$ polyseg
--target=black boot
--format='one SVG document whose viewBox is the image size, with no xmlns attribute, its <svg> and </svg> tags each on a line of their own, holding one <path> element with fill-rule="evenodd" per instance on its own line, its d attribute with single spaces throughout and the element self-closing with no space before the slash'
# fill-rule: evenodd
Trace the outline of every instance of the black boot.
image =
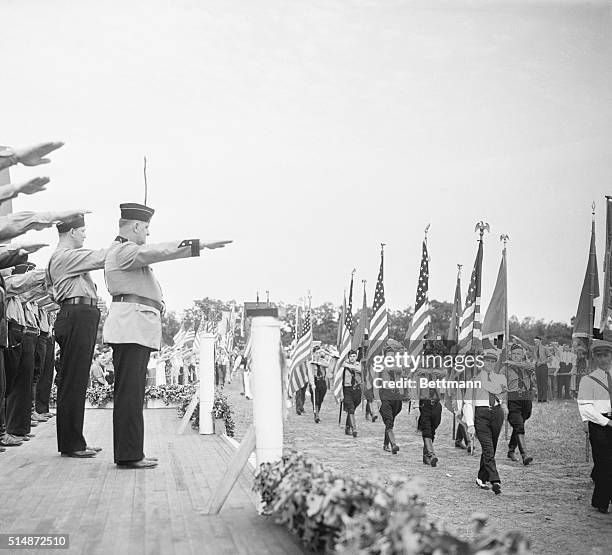
<svg viewBox="0 0 612 555">
<path fill-rule="evenodd" d="M 355 415 L 353 414 L 350 415 L 350 421 L 352 429 L 352 433 L 353 437 L 357 437 L 358 433 L 357 434 L 357 429 Z"/>
<path fill-rule="evenodd" d="M 429 465 L 433 467 L 437 466 L 438 459 L 434 452 L 433 447 L 433 440 L 430 438 L 423 438 L 424 445 L 423 454 L 423 460 L 424 464 Z"/>
<path fill-rule="evenodd" d="M 399 450 L 399 446 L 396 443 L 394 433 L 391 429 L 387 433 L 391 447 L 391 451 L 393 454 L 397 454 Z"/>
<path fill-rule="evenodd" d="M 529 456 L 526 452 L 526 445 L 525 438 L 524 434 L 517 434 L 517 440 L 522 459 L 525 466 L 529 465 L 533 461 L 533 457 Z"/>
</svg>

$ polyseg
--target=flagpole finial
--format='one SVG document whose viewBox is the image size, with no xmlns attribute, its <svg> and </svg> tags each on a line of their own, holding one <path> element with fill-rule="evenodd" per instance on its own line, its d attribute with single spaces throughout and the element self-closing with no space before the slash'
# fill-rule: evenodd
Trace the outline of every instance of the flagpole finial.
<svg viewBox="0 0 612 555">
<path fill-rule="evenodd" d="M 595 218 L 595 214 L 596 204 L 595 201 L 593 201 L 591 206 L 592 210 L 593 221 Z M 607 196 L 606 198 L 608 198 Z"/>
<path fill-rule="evenodd" d="M 384 248 L 386 244 L 386 243 L 381 242 L 380 244 L 381 246 L 381 255 L 384 251 Z"/>
<path fill-rule="evenodd" d="M 508 235 L 507 234 L 504 234 L 500 235 L 500 241 L 503 242 L 504 248 L 505 248 L 508 241 L 510 239 Z"/>
<path fill-rule="evenodd" d="M 271 304 L 270 303 L 270 295 L 269 297 L 270 291 L 268 290 L 266 290 L 267 305 Z"/>
<path fill-rule="evenodd" d="M 460 277 L 462 268 L 463 266 L 463 264 L 457 264 L 458 273 L 458 277 Z"/>
<path fill-rule="evenodd" d="M 354 276 L 356 272 L 356 270 L 354 267 L 351 273 L 351 276 Z"/>
<path fill-rule="evenodd" d="M 483 221 L 478 221 L 480 222 L 477 222 L 475 227 L 475 231 L 479 231 L 480 236 L 480 240 L 482 240 L 485 231 L 490 232 L 490 227 L 488 223 Z"/>
</svg>

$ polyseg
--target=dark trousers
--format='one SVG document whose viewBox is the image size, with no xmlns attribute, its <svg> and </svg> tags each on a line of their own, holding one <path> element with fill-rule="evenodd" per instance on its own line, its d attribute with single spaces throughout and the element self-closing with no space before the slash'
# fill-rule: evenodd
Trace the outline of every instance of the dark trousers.
<svg viewBox="0 0 612 555">
<path fill-rule="evenodd" d="M 538 396 L 538 401 L 547 401 L 548 376 L 548 367 L 545 363 L 535 367 Z"/>
<path fill-rule="evenodd" d="M 57 380 L 57 431 L 58 451 L 64 453 L 85 450 L 87 444 L 83 434 L 85 399 L 89 378 L 100 315 L 97 307 L 86 305 L 63 305 L 55 322 L 55 330 L 56 340 L 60 347 L 60 367 Z"/>
<path fill-rule="evenodd" d="M 6 418 L 6 427 L 9 434 L 22 436 L 31 432 L 32 384 L 34 369 L 34 359 L 37 336 L 28 332 L 21 334 L 21 347 L 12 353 L 11 360 L 11 381 L 7 383 Z M 19 351 L 19 358 L 15 357 Z"/>
<path fill-rule="evenodd" d="M 484 482 L 501 482 L 496 466 L 495 455 L 499 436 L 502 428 L 504 417 L 501 407 L 498 406 L 491 409 L 488 407 L 475 407 L 475 428 L 476 434 L 482 449 L 478 478 Z"/>
<path fill-rule="evenodd" d="M 362 395 L 361 388 L 358 384 L 357 386 L 347 386 L 343 387 L 343 397 L 344 395 L 343 404 L 344 410 L 349 414 L 354 414 L 361 402 L 361 397 Z"/>
<path fill-rule="evenodd" d="M 312 387 L 309 386 L 311 397 L 313 404 L 317 411 L 319 411 L 321 407 L 327 391 L 327 384 L 325 378 L 320 379 L 315 379 L 315 386 L 314 395 L 313 392 Z"/>
<path fill-rule="evenodd" d="M 418 428 L 422 433 L 422 437 L 431 439 L 433 441 L 435 438 L 435 433 L 441 422 L 442 408 L 441 403 L 436 400 L 431 400 L 421 399 L 419 402 L 419 407 L 420 413 L 418 423 Z"/>
<path fill-rule="evenodd" d="M 4 353 L 5 349 L 3 347 L 0 351 L 0 436 L 4 435 L 6 431 L 6 418 L 5 411 L 6 399 L 5 401 L 6 393 L 6 377 L 4 359 Z"/>
<path fill-rule="evenodd" d="M 215 385 L 222 386 L 225 384 L 226 378 L 227 367 L 226 365 L 218 364 L 217 366 L 216 364 L 215 381 Z"/>
<path fill-rule="evenodd" d="M 385 400 L 387 399 L 381 401 L 381 405 L 379 412 L 385 425 L 384 445 L 389 445 L 388 431 L 393 431 L 395 418 L 401 412 L 403 404 L 401 400 Z"/>
<path fill-rule="evenodd" d="M 591 444 L 594 466 L 591 476 L 595 484 L 592 499 L 592 506 L 597 508 L 608 509 L 609 505 L 612 501 L 612 429 L 608 426 L 602 426 L 589 422 L 589 439 Z"/>
<path fill-rule="evenodd" d="M 16 376 L 18 371 L 21 352 L 21 344 L 22 332 L 17 327 L 15 323 L 9 322 L 8 329 L 8 347 L 2 349 L 4 371 L 5 373 L 5 385 L 4 396 L 0 398 L 0 433 L 7 433 L 7 398 L 10 393 Z"/>
<path fill-rule="evenodd" d="M 557 374 L 557 394 L 558 398 L 562 398 L 569 399 L 571 398 L 570 392 L 571 376 L 570 374 Z"/>
<path fill-rule="evenodd" d="M 53 335 L 46 338 L 47 343 L 42 371 L 36 387 L 35 404 L 35 409 L 37 413 L 41 414 L 49 412 L 49 399 L 52 386 L 55 358 L 54 350 L 55 342 Z"/>
<path fill-rule="evenodd" d="M 526 420 L 530 418 L 532 411 L 532 400 L 516 400 L 508 399 L 508 421 L 513 429 L 508 446 L 509 451 L 514 451 L 518 445 L 517 436 L 519 434 L 525 434 L 525 430 L 524 425 Z"/>
<path fill-rule="evenodd" d="M 32 408 L 35 409 L 36 393 L 39 381 L 44 369 L 49 336 L 45 335 L 39 335 L 35 346 L 34 367 L 32 386 Z"/>
<path fill-rule="evenodd" d="M 304 412 L 305 396 L 306 390 L 309 384 L 306 384 L 295 392 L 295 403 L 296 413 Z"/>
<path fill-rule="evenodd" d="M 136 344 L 113 344 L 113 364 L 115 373 L 114 392 L 113 427 L 114 449 L 114 460 L 116 464 L 138 461 L 144 459 L 144 423 L 143 412 L 147 367 L 152 349 Z"/>
</svg>

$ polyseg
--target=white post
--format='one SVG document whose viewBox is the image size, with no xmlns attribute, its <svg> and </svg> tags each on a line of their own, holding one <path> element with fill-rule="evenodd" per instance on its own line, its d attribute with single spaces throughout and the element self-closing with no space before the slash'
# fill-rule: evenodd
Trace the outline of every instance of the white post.
<svg viewBox="0 0 612 555">
<path fill-rule="evenodd" d="M 253 414 L 256 442 L 256 460 L 258 465 L 264 462 L 274 462 L 282 458 L 283 448 L 283 404 L 282 381 L 279 350 L 280 346 L 280 325 L 277 318 L 269 316 L 259 316 L 253 318 L 251 329 L 252 339 L 252 374 Z"/>
<path fill-rule="evenodd" d="M 210 333 L 201 333 L 199 373 L 200 387 L 199 395 L 200 401 L 199 424 L 199 434 L 214 434 L 213 418 L 211 413 L 213 408 L 215 384 L 214 367 L 214 349 L 215 335 Z"/>
</svg>

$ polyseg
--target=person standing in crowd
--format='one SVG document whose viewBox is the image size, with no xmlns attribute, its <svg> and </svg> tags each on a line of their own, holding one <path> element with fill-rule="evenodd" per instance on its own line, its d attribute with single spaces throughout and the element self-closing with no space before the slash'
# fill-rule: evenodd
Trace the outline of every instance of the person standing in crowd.
<svg viewBox="0 0 612 555">
<path fill-rule="evenodd" d="M 57 439 L 58 451 L 64 456 L 76 458 L 92 458 L 102 449 L 88 446 L 83 434 L 85 398 L 94 351 L 100 317 L 97 289 L 90 272 L 104 267 L 107 249 L 93 250 L 83 248 L 86 237 L 85 218 L 80 215 L 57 224 L 59 239 L 57 247 L 47 263 L 46 276 L 53 298 L 61 307 L 55 323 L 55 338 L 60 347 L 60 369 L 57 394 Z"/>
<path fill-rule="evenodd" d="M 510 347 L 510 362 L 506 363 L 506 375 L 508 392 L 507 396 L 508 414 L 508 421 L 513 429 L 508 446 L 508 458 L 514 461 L 518 461 L 515 452 L 517 445 L 524 465 L 530 464 L 534 458 L 527 454 L 525 438 L 525 423 L 530 417 L 532 413 L 532 401 L 536 393 L 535 372 L 532 364 L 526 361 L 526 355 L 522 346 L 515 343 Z"/>
<path fill-rule="evenodd" d="M 297 389 L 294 396 L 296 413 L 300 417 L 305 411 L 304 404 L 305 406 L 305 398 L 306 392 L 308 388 L 308 382 L 301 387 L 302 388 Z"/>
<path fill-rule="evenodd" d="M 315 423 L 320 423 L 320 410 L 327 391 L 327 381 L 326 379 L 328 363 L 323 349 L 319 347 L 315 347 L 313 350 L 313 359 L 310 365 L 312 373 L 312 379 L 314 383 L 314 391 L 310 384 L 309 385 L 310 393 L 314 411 L 314 419 Z"/>
<path fill-rule="evenodd" d="M 557 392 L 559 398 L 570 399 L 572 398 L 571 394 L 572 390 L 571 384 L 572 378 L 576 373 L 576 356 L 570 349 L 568 345 L 563 345 L 563 346 L 559 354 L 559 369 L 557 377 Z"/>
<path fill-rule="evenodd" d="M 558 398 L 557 383 L 557 376 L 559 371 L 560 359 L 560 348 L 557 342 L 552 342 L 547 350 L 549 358 L 548 371 L 548 381 L 547 388 L 548 396 L 551 400 Z"/>
<path fill-rule="evenodd" d="M 356 424 L 355 411 L 361 403 L 362 371 L 361 366 L 357 361 L 357 352 L 351 349 L 348 354 L 347 360 L 342 366 L 342 368 L 336 370 L 342 372 L 343 396 L 343 405 L 346 412 L 345 434 L 357 437 L 358 433 Z"/>
<path fill-rule="evenodd" d="M 91 387 L 102 386 L 106 385 L 106 382 L 104 369 L 100 361 L 100 355 L 97 351 L 93 357 L 93 359 L 90 370 L 90 377 Z"/>
<path fill-rule="evenodd" d="M 536 336 L 534 340 L 533 355 L 537 384 L 538 398 L 538 402 L 547 402 L 548 376 L 548 366 L 549 358 L 540 336 Z"/>
<path fill-rule="evenodd" d="M 374 377 L 373 384 L 373 397 L 377 401 L 379 413 L 385 426 L 383 442 L 383 450 L 391 452 L 393 454 L 397 454 L 400 449 L 397 443 L 394 433 L 394 427 L 395 419 L 402 409 L 403 401 L 407 394 L 406 390 L 402 387 L 396 387 L 397 381 L 403 381 L 405 374 L 403 367 L 384 365 L 381 372 Z M 384 356 L 394 356 L 396 351 L 391 345 L 384 348 Z M 390 382 L 394 383 L 394 387 L 389 387 Z"/>
<path fill-rule="evenodd" d="M 418 387 L 417 389 L 419 401 L 419 416 L 417 425 L 422 437 L 423 443 L 423 464 L 434 467 L 436 467 L 439 460 L 434 451 L 434 442 L 437 429 L 441 423 L 442 407 L 441 400 L 443 393 L 442 388 L 434 386 L 430 387 L 432 381 L 440 380 L 446 377 L 446 375 L 442 368 L 437 366 L 436 356 L 434 352 L 428 352 L 424 351 L 424 357 L 425 364 L 421 365 L 413 374 L 414 379 L 416 379 Z M 429 382 L 427 387 L 420 387 L 421 379 L 425 379 Z"/>
<path fill-rule="evenodd" d="M 219 367 L 219 375 L 218 386 L 224 387 L 226 380 L 227 368 L 229 363 L 229 359 L 227 351 L 224 347 L 221 347 L 219 351 L 218 363 Z"/>
<path fill-rule="evenodd" d="M 223 247 L 232 241 L 201 242 L 197 239 L 146 245 L 149 224 L 154 212 L 152 208 L 136 203 L 120 204 L 119 234 L 108 251 L 105 263 L 105 277 L 112 301 L 103 331 L 104 341 L 112 346 L 115 377 L 113 419 L 114 462 L 120 467 L 138 469 L 150 468 L 157 465 L 157 460 L 146 458 L 143 451 L 144 437 L 144 426 L 143 411 L 147 364 L 152 351 L 160 350 L 162 337 L 161 318 L 163 307 L 162 292 L 150 266 L 155 263 L 200 255 L 200 251 L 205 248 L 214 249 Z"/>
<path fill-rule="evenodd" d="M 600 340 L 593 340 L 591 350 L 594 361 L 595 370 L 581 380 L 578 393 L 578 408 L 582 420 L 588 422 L 588 435 L 592 450 L 594 466 L 591 475 L 594 482 L 594 489 L 591 501 L 591 505 L 601 513 L 607 514 L 612 500 L 612 342 Z"/>
<path fill-rule="evenodd" d="M 469 434 L 475 433 L 481 446 L 482 451 L 480 461 L 480 465 L 476 482 L 481 489 L 489 489 L 487 483 L 491 483 L 491 487 L 496 495 L 501 493 L 501 480 L 497 469 L 495 457 L 498 440 L 507 412 L 506 404 L 507 380 L 504 375 L 495 373 L 495 369 L 498 359 L 497 352 L 493 349 L 485 351 L 483 358 L 484 367 L 475 377 L 471 396 L 465 397 L 464 412 Z"/>
<path fill-rule="evenodd" d="M 35 398 L 35 411 L 39 414 L 48 418 L 55 416 L 55 414 L 50 412 L 49 403 L 53 379 L 55 364 L 55 338 L 53 332 L 56 312 L 60 308 L 47 296 L 44 301 L 39 301 L 39 318 L 41 323 L 39 339 L 46 336 L 46 342 L 45 357 L 42 366 L 42 370 L 36 387 Z"/>
</svg>

